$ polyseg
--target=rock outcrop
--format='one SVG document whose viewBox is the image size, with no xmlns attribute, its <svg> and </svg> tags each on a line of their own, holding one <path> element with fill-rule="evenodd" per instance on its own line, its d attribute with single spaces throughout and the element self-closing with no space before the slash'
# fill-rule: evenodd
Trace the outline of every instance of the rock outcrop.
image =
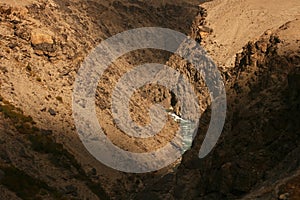
<svg viewBox="0 0 300 200">
<path fill-rule="evenodd" d="M 299 177 L 300 161 L 298 155 L 300 151 L 299 145 L 300 140 L 299 133 L 299 90 L 298 79 L 300 59 L 299 54 L 299 38 L 296 34 L 300 28 L 300 20 L 293 20 L 272 31 L 268 30 L 256 41 L 251 41 L 243 48 L 242 52 L 237 54 L 234 68 L 228 68 L 223 71 L 223 75 L 226 82 L 228 104 L 227 119 L 222 135 L 215 149 L 205 158 L 201 160 L 197 156 L 210 119 L 210 111 L 209 107 L 201 118 L 199 131 L 191 151 L 187 152 L 183 157 L 181 164 L 173 177 L 166 182 L 163 178 L 153 186 L 147 188 L 147 192 L 159 195 L 163 189 L 157 189 L 158 185 L 163 185 L 167 191 L 161 195 L 162 199 L 166 198 L 173 199 L 276 199 L 299 199 L 299 185 L 297 181 Z"/>
</svg>

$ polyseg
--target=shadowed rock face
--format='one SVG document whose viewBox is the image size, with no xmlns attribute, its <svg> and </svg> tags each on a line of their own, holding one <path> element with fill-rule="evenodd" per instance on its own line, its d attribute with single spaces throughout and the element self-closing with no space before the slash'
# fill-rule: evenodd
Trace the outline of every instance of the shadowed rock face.
<svg viewBox="0 0 300 200">
<path fill-rule="evenodd" d="M 191 151 L 187 152 L 183 157 L 182 163 L 172 179 L 162 179 L 156 185 L 167 185 L 174 199 L 274 199 L 283 198 L 287 195 L 292 199 L 299 199 L 298 191 L 299 187 L 296 181 L 299 177 L 299 171 L 300 161 L 297 155 L 300 153 L 299 144 L 300 140 L 299 113 L 299 65 L 300 61 L 299 52 L 298 37 L 294 35 L 300 28 L 299 20 L 295 20 L 284 25 L 272 32 L 268 31 L 256 41 L 249 42 L 236 57 L 235 67 L 222 72 L 226 81 L 228 105 L 227 120 L 221 138 L 214 150 L 206 158 L 199 160 L 197 156 L 210 119 L 210 109 L 206 110 L 200 121 L 199 131 Z M 156 186 L 147 188 L 148 191 L 159 191 Z"/>
</svg>

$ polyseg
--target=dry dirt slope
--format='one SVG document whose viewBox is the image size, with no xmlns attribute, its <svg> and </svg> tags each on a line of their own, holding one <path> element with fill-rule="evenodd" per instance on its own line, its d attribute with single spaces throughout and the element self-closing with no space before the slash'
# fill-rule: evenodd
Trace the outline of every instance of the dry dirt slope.
<svg viewBox="0 0 300 200">
<path fill-rule="evenodd" d="M 208 26 L 214 30 L 212 34 L 203 42 L 209 52 L 216 62 L 217 62 L 221 65 L 232 66 L 234 65 L 234 57 L 237 52 L 241 50 L 244 45 L 249 41 L 259 37 L 261 35 L 268 29 L 275 29 L 287 22 L 300 17 L 300 2 L 296 0 L 283 1 L 279 0 L 222 0 L 214 0 L 203 5 L 203 7 L 207 9 L 209 13 L 206 19 Z"/>
<path fill-rule="evenodd" d="M 0 53 L 1 65 L 1 142 L 1 168 L 4 176 L 1 189 L 1 199 L 12 199 L 11 195 L 16 195 L 25 199 L 39 198 L 46 199 L 60 198 L 89 199 L 122 199 L 127 198 L 145 187 L 146 182 L 159 177 L 154 174 L 147 175 L 145 180 L 141 180 L 142 177 L 123 173 L 107 168 L 97 161 L 87 152 L 78 139 L 73 122 L 72 115 L 71 98 L 74 79 L 76 72 L 87 53 L 102 40 L 114 34 L 130 28 L 149 26 L 158 26 L 167 27 L 187 33 L 197 10 L 197 5 L 182 2 L 178 4 L 162 4 L 158 2 L 146 3 L 142 1 L 113 1 L 109 2 L 91 1 L 46 1 L 42 0 L 19 4 L 19 1 L 5 1 L 6 4 L 1 4 L 0 10 L 1 14 L 0 19 L 1 49 Z M 126 63 L 139 61 L 139 57 L 128 57 L 119 61 L 120 69 L 124 68 Z M 31 189 L 21 185 L 33 185 L 32 193 L 25 194 Z M 12 176 L 15 172 L 21 174 L 19 178 Z M 100 102 L 106 102 L 104 97 Z"/>
</svg>

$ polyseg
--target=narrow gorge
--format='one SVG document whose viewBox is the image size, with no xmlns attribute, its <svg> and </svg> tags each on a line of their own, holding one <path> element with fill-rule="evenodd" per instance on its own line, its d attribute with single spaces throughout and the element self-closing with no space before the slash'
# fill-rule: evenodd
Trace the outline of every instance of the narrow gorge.
<svg viewBox="0 0 300 200">
<path fill-rule="evenodd" d="M 266 1 L 252 0 L 224 0 L 201 1 L 191 0 L 173 1 L 111 0 L 107 1 L 95 0 L 0 0 L 0 200 L 25 199 L 101 199 L 198 200 L 242 199 L 277 200 L 300 200 L 300 129 L 299 125 L 300 95 L 300 2 L 296 0 L 284 2 L 277 0 Z M 78 71 L 92 50 L 105 40 L 121 32 L 144 27 L 156 27 L 167 28 L 187 35 L 201 45 L 218 68 L 226 91 L 227 109 L 224 127 L 216 145 L 206 157 L 200 159 L 198 155 L 211 121 L 212 102 L 211 95 L 201 73 L 190 62 L 171 52 L 157 49 L 139 49 L 118 57 L 103 73 L 95 94 L 95 111 L 99 122 L 107 138 L 115 145 L 128 152 L 143 153 L 160 149 L 171 141 L 180 125 L 182 108 L 178 97 L 167 88 L 156 84 L 148 84 L 135 91 L 127 104 L 131 119 L 143 127 L 151 122 L 150 109 L 153 104 L 160 104 L 166 111 L 166 123 L 159 133 L 150 138 L 139 138 L 128 135 L 117 126 L 112 107 L 112 95 L 119 80 L 128 72 L 140 65 L 151 63 L 166 65 L 181 74 L 192 85 L 199 104 L 199 127 L 193 142 L 189 138 L 182 157 L 172 164 L 156 171 L 145 173 L 126 173 L 113 169 L 98 161 L 85 147 L 79 137 L 75 123 L 72 106 L 74 85 Z M 163 80 L 174 75 L 158 73 L 156 79 Z"/>
</svg>

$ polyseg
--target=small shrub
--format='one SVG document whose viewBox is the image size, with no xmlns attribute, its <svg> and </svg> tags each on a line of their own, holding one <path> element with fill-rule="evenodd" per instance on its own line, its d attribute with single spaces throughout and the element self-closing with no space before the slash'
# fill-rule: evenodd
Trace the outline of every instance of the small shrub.
<svg viewBox="0 0 300 200">
<path fill-rule="evenodd" d="M 56 98 L 59 102 L 63 102 L 62 97 L 58 96 Z"/>
<path fill-rule="evenodd" d="M 29 64 L 26 66 L 26 70 L 30 72 L 32 71 L 32 68 Z"/>
</svg>

